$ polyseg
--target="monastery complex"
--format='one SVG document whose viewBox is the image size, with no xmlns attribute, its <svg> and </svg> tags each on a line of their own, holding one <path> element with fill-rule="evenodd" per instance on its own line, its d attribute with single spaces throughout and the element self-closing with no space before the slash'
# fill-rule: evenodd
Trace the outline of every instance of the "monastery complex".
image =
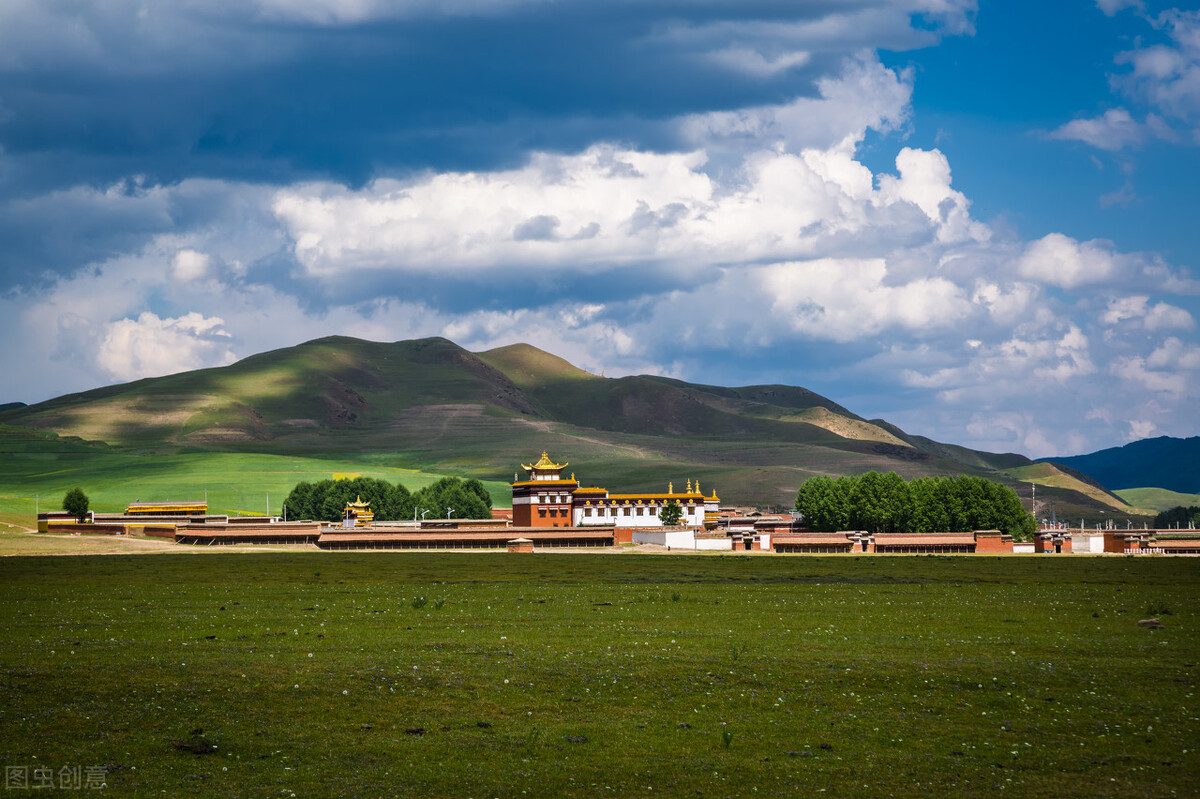
<svg viewBox="0 0 1200 799">
<path fill-rule="evenodd" d="M 489 519 L 376 520 L 370 505 L 359 497 L 345 507 L 341 524 L 307 520 L 284 521 L 277 517 L 210 514 L 206 502 L 133 502 L 121 513 L 91 513 L 84 523 L 61 511 L 38 514 L 40 532 L 148 536 L 169 539 L 184 545 L 270 544 L 308 545 L 323 549 L 433 549 L 502 550 L 523 554 L 551 548 L 603 548 L 649 546 L 672 552 L 733 551 L 791 554 L 1058 554 L 1079 553 L 1200 555 L 1200 536 L 1184 530 L 1040 530 L 1031 542 L 1021 543 L 995 529 L 918 534 L 851 531 L 820 533 L 809 531 L 797 514 L 773 515 L 722 506 L 716 492 L 703 493 L 698 481 L 687 479 L 681 491 L 669 482 L 665 492 L 611 493 L 607 488 L 582 486 L 573 473 L 563 476 L 569 463 L 557 463 L 544 451 L 536 462 L 520 465 L 527 475 L 513 475 L 511 509 L 494 509 Z M 666 525 L 663 515 L 678 512 L 678 522 Z"/>
<path fill-rule="evenodd" d="M 569 464 L 554 464 L 545 451 L 537 463 L 521 467 L 529 473 L 526 480 L 512 483 L 513 524 L 517 526 L 540 527 L 564 527 L 592 525 L 609 525 L 634 528 L 662 528 L 661 513 L 667 504 L 673 502 L 679 505 L 682 513 L 679 525 L 698 528 L 714 524 L 718 517 L 719 499 L 714 491 L 710 497 L 700 492 L 699 483 L 688 480 L 686 490 L 676 494 L 673 483 L 668 484 L 667 493 L 610 494 L 606 488 L 580 486 L 573 473 L 565 480 L 561 474 Z"/>
</svg>

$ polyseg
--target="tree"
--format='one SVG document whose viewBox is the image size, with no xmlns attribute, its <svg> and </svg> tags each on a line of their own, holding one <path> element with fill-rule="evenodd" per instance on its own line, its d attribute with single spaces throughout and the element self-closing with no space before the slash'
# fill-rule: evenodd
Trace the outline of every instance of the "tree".
<svg viewBox="0 0 1200 799">
<path fill-rule="evenodd" d="M 360 477 L 349 480 L 323 480 L 313 484 L 302 482 L 295 486 L 284 502 L 287 518 L 292 519 L 308 519 L 332 522 L 340 521 L 347 504 L 359 498 L 368 503 L 376 519 L 381 521 L 407 519 L 412 517 L 412 497 L 406 488 L 399 484 L 394 486 L 381 479 Z"/>
<path fill-rule="evenodd" d="M 1200 524 L 1200 506 L 1177 506 L 1157 514 L 1153 523 L 1154 527 L 1160 529 L 1177 527 L 1184 528 L 1190 523 Z"/>
<path fill-rule="evenodd" d="M 491 519 L 491 499 L 480 481 L 473 479 L 468 480 L 452 477 L 446 477 L 412 494 L 412 503 L 418 514 L 423 510 L 429 512 L 433 518 L 446 518 L 452 514 L 454 518 L 471 519 Z"/>
<path fill-rule="evenodd" d="M 85 521 L 89 508 L 89 499 L 79 487 L 74 487 L 65 494 L 62 504 L 62 509 L 74 516 L 81 522 Z"/>
<path fill-rule="evenodd" d="M 678 525 L 682 516 L 682 510 L 678 502 L 674 500 L 671 500 L 664 505 L 660 515 L 660 519 L 663 526 L 674 526 Z"/>
<path fill-rule="evenodd" d="M 818 475 L 805 481 L 797 492 L 796 507 L 811 530 L 824 532 L 851 529 L 865 529 L 874 532 L 955 532 L 997 528 L 1025 541 L 1036 529 L 1036 523 L 1012 488 L 977 476 L 925 477 L 907 483 L 896 473 L 868 472 L 856 477 L 843 476 L 835 479 Z"/>
</svg>

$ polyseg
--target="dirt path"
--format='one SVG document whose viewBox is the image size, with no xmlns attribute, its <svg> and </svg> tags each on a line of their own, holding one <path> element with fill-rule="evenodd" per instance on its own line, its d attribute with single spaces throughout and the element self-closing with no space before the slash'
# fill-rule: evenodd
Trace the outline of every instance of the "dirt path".
<svg viewBox="0 0 1200 799">
<path fill-rule="evenodd" d="M 554 429 L 555 423 L 543 420 L 519 419 L 519 422 L 538 429 L 544 433 L 558 435 L 604 447 L 621 451 L 636 458 L 645 460 L 651 458 L 650 453 L 646 450 L 629 445 L 618 445 L 609 440 L 587 436 L 558 429 Z"/>
</svg>

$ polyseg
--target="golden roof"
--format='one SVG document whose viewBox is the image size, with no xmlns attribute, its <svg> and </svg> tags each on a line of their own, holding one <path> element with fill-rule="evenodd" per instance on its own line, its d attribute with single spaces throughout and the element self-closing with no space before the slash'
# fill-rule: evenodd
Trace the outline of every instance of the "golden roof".
<svg viewBox="0 0 1200 799">
<path fill-rule="evenodd" d="M 627 501 L 631 499 L 637 500 L 662 499 L 673 499 L 678 500 L 693 501 L 704 498 L 702 494 L 693 492 L 689 493 L 647 493 L 625 494 L 610 494 L 609 499 L 623 500 Z"/>
<path fill-rule="evenodd" d="M 358 495 L 355 502 L 348 503 L 347 506 L 349 508 L 361 509 L 365 509 L 369 508 L 370 502 L 363 502 L 360 495 Z"/>
<path fill-rule="evenodd" d="M 528 465 L 522 464 L 522 468 L 529 470 L 560 470 L 566 467 L 569 463 L 557 464 L 549 459 L 546 451 L 543 451 L 540 459 L 536 464 Z"/>
</svg>

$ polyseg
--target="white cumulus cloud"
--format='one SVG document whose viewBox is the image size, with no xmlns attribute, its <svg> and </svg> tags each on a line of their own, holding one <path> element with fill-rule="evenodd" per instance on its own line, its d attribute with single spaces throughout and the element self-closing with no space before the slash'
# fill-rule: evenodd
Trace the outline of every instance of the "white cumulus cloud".
<svg viewBox="0 0 1200 799">
<path fill-rule="evenodd" d="M 163 319 L 146 310 L 135 319 L 121 319 L 107 325 L 98 344 L 96 356 L 97 364 L 111 376 L 119 380 L 131 380 L 145 377 L 158 376 L 210 366 L 225 365 L 235 361 L 236 357 L 223 340 L 230 336 L 221 328 L 225 321 L 216 317 L 205 317 L 195 311 L 179 317 Z"/>
</svg>

